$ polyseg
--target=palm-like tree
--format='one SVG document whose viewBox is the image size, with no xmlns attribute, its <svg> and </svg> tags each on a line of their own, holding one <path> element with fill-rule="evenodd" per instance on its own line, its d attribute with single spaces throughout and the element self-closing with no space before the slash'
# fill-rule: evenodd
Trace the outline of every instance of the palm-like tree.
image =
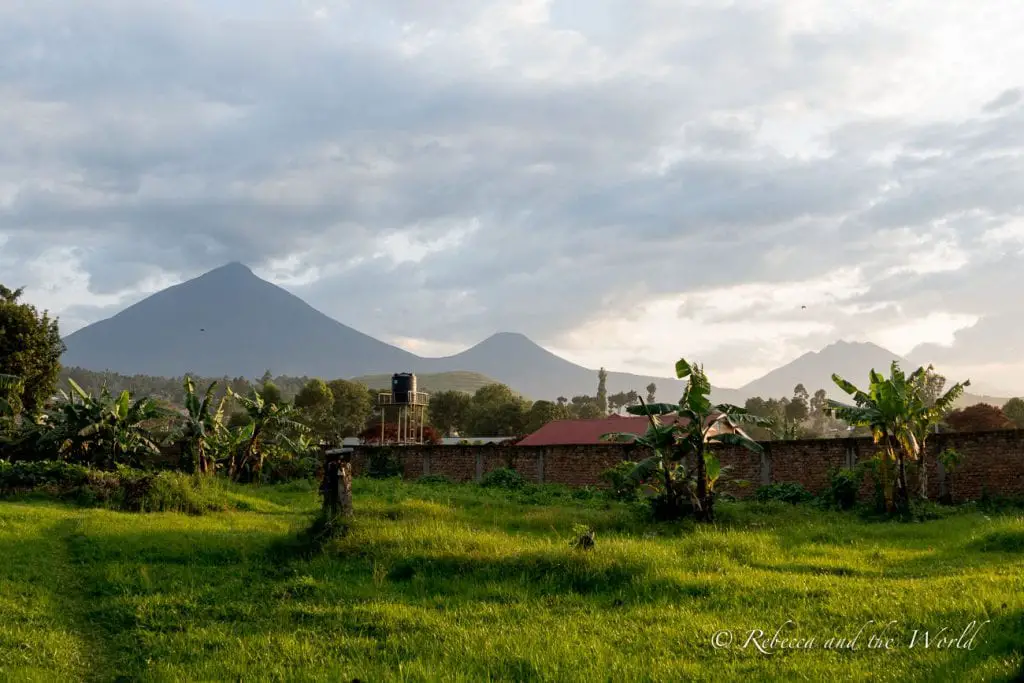
<svg viewBox="0 0 1024 683">
<path fill-rule="evenodd" d="M 761 424 L 763 420 L 732 404 L 713 404 L 710 399 L 711 385 L 702 367 L 681 359 L 676 364 L 676 374 L 679 379 L 689 379 L 679 405 L 641 402 L 639 406 L 631 406 L 627 409 L 630 414 L 648 416 L 649 426 L 643 437 L 625 433 L 604 434 L 606 440 L 635 443 L 651 450 L 652 455 L 636 464 L 630 476 L 635 482 L 646 481 L 655 476 L 661 477 L 665 488 L 666 504 L 671 513 L 679 514 L 681 494 L 689 492 L 698 520 L 713 521 L 714 485 L 722 471 L 721 463 L 709 448 L 709 444 L 737 445 L 759 454 L 763 447 L 735 428 L 741 423 Z M 683 461 L 692 456 L 695 462 L 693 477 L 687 476 Z M 662 425 L 660 418 L 674 413 L 685 419 Z"/>
<path fill-rule="evenodd" d="M 196 471 L 204 474 L 213 473 L 213 458 L 209 456 L 214 440 L 224 428 L 224 406 L 228 395 L 223 396 L 214 409 L 214 392 L 217 382 L 210 383 L 202 398 L 197 394 L 193 380 L 190 376 L 186 376 L 183 383 L 186 413 L 179 434 L 185 454 L 191 462 Z"/>
<path fill-rule="evenodd" d="M 142 456 L 159 454 L 159 448 L 146 428 L 146 423 L 166 416 L 167 412 L 146 396 L 133 402 L 129 390 L 122 391 L 116 399 L 104 388 L 98 397 L 86 392 L 74 380 L 68 379 L 72 393 L 61 392 L 61 398 L 54 413 L 48 417 L 49 428 L 43 431 L 41 441 L 54 447 L 62 457 L 103 467 L 125 462 L 139 466 Z"/>
<path fill-rule="evenodd" d="M 908 459 L 921 462 L 922 494 L 926 495 L 926 484 L 925 464 L 923 460 L 924 446 L 929 429 L 939 422 L 956 400 L 970 384 L 969 380 L 955 385 L 933 403 L 926 400 L 923 391 L 926 377 L 931 368 L 921 367 L 908 376 L 901 370 L 897 362 L 892 362 L 888 379 L 873 370 L 869 373 L 869 387 L 864 392 L 838 375 L 833 374 L 833 381 L 854 399 L 853 405 L 828 400 L 827 408 L 831 414 L 853 425 L 870 428 L 875 443 L 882 447 L 880 472 L 887 511 L 906 508 L 909 504 L 909 491 L 906 475 L 906 463 Z M 894 495 L 891 467 L 894 463 L 896 467 L 896 490 Z"/>
<path fill-rule="evenodd" d="M 955 384 L 938 397 L 930 396 L 926 392 L 929 376 L 935 369 L 930 364 L 927 368 L 919 367 L 908 379 L 911 390 L 911 402 L 909 408 L 909 423 L 911 434 L 916 442 L 918 450 L 916 457 L 919 461 L 919 495 L 923 500 L 928 498 L 927 459 L 927 440 L 930 433 L 945 417 L 952 409 L 954 404 L 970 385 L 970 380 Z"/>
<path fill-rule="evenodd" d="M 292 404 L 269 402 L 255 389 L 250 396 L 242 396 L 228 389 L 229 395 L 237 401 L 249 418 L 249 423 L 240 429 L 240 436 L 244 436 L 245 444 L 243 448 L 233 450 L 229 458 L 229 476 L 233 479 L 238 480 L 247 467 L 257 476 L 262 468 L 264 456 L 262 445 L 268 435 L 274 436 L 288 432 L 301 433 L 308 431 L 307 427 L 295 419 L 297 412 Z"/>
</svg>

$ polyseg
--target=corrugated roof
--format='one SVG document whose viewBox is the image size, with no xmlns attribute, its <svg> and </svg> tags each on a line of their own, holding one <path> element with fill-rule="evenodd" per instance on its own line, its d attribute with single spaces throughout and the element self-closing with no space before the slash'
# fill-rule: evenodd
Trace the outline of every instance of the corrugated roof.
<svg viewBox="0 0 1024 683">
<path fill-rule="evenodd" d="M 618 432 L 642 435 L 647 431 L 649 424 L 648 417 L 612 415 L 606 418 L 571 420 L 557 420 L 546 424 L 517 443 L 519 446 L 589 445 L 607 443 L 601 440 L 601 436 L 608 433 Z M 673 415 L 666 415 L 659 418 L 663 424 L 681 420 L 685 423 L 686 419 Z M 736 432 L 742 432 L 737 427 Z"/>
</svg>

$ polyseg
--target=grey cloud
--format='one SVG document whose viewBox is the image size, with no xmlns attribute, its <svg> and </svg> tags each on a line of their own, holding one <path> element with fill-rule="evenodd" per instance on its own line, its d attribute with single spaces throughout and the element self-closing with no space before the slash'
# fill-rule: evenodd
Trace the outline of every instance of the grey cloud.
<svg viewBox="0 0 1024 683">
<path fill-rule="evenodd" d="M 254 20 L 240 21 L 211 6 L 104 0 L 88 3 L 54 0 L 0 7 L 0 105 L 19 133 L 0 141 L 0 234 L 9 235 L 0 264 L 11 269 L 55 244 L 78 246 L 94 293 L 121 292 L 158 270 L 190 276 L 233 259 L 257 266 L 301 252 L 305 265 L 332 271 L 318 283 L 293 289 L 322 309 L 367 332 L 469 342 L 508 328 L 549 340 L 600 313 L 629 316 L 641 299 L 748 281 L 782 282 L 808 278 L 876 258 L 878 231 L 898 225 L 929 232 L 933 221 L 975 210 L 984 216 L 963 223 L 962 233 L 979 232 L 992 216 L 1020 215 L 1022 111 L 1011 90 L 994 99 L 979 118 L 928 125 L 897 119 L 856 121 L 825 135 L 826 153 L 803 157 L 773 149 L 760 139 L 765 111 L 794 102 L 808 110 L 839 96 L 861 68 L 899 52 L 901 45 L 888 30 L 870 22 L 846 31 L 792 33 L 777 6 L 732 4 L 719 8 L 685 8 L 666 2 L 585 4 L 556 2 L 551 10 L 557 26 L 583 36 L 608 68 L 574 81 L 562 73 L 591 57 L 586 50 L 570 51 L 552 81 L 531 77 L 527 68 L 564 35 L 529 44 L 529 34 L 485 18 L 496 5 L 462 1 L 429 7 L 407 0 L 354 4 L 324 3 L 346 28 L 339 32 L 286 4 L 249 3 Z M 458 246 L 397 267 L 386 257 L 373 258 L 380 236 L 400 232 L 431 240 L 471 220 L 481 227 Z M 487 20 L 512 58 L 491 70 L 459 33 L 468 23 Z M 881 283 L 864 299 L 913 296 L 940 308 L 951 300 L 926 294 L 933 280 L 903 278 Z M 399 49 L 403 25 L 437 32 L 437 41 L 410 58 Z M 872 156 L 892 144 L 905 150 L 891 163 Z M 659 172 L 651 168 L 664 153 L 678 158 Z M 345 270 L 337 265 L 360 257 L 365 260 Z M 465 291 L 468 304 L 446 305 Z M 48 125 L 38 125 L 40 107 L 46 108 Z M 85 320 L 88 309 L 68 312 Z"/>
</svg>

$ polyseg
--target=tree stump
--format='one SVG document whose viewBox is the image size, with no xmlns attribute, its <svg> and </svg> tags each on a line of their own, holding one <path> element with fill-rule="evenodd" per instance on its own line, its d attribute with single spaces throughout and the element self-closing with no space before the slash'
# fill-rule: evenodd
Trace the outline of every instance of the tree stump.
<svg viewBox="0 0 1024 683">
<path fill-rule="evenodd" d="M 324 497 L 323 508 L 328 517 L 350 517 L 354 514 L 352 499 L 352 474 L 351 451 L 346 452 L 329 452 L 326 457 L 324 476 L 321 486 L 321 493 Z"/>
</svg>

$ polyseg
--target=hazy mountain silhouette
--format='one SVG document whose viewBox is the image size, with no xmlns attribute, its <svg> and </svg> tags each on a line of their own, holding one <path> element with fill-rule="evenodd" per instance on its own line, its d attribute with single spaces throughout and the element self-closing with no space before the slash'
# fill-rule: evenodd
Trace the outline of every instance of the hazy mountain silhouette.
<svg viewBox="0 0 1024 683">
<path fill-rule="evenodd" d="M 770 398 L 791 397 L 797 384 L 802 384 L 811 396 L 819 389 L 824 389 L 831 399 L 843 400 L 847 395 L 836 386 L 832 379 L 832 373 L 837 374 L 863 389 L 867 388 L 869 372 L 873 369 L 888 377 L 892 361 L 897 361 L 902 369 L 908 373 L 920 367 L 906 358 L 873 343 L 838 341 L 816 352 L 808 352 L 796 359 L 739 388 L 737 392 L 745 398 L 755 396 Z M 958 407 L 982 402 L 1001 405 L 1009 399 L 979 394 L 966 393 L 955 403 Z M 946 388 L 963 378 L 949 377 Z"/>
<path fill-rule="evenodd" d="M 469 371 L 488 375 L 533 399 L 596 393 L 598 370 L 584 368 L 547 351 L 521 334 L 498 333 L 461 353 L 446 358 L 424 358 L 385 343 L 342 324 L 315 309 L 291 293 L 260 278 L 241 263 L 231 263 L 147 297 L 110 318 L 94 323 L 67 336 L 63 364 L 98 371 L 178 377 L 188 371 L 203 376 L 260 376 L 266 369 L 281 375 L 333 378 L 410 371 L 422 373 Z M 651 381 L 657 383 L 659 399 L 677 401 L 685 384 L 677 380 L 610 372 L 607 385 L 609 394 L 632 389 L 642 393 Z"/>
<path fill-rule="evenodd" d="M 842 393 L 830 377 L 835 373 L 863 388 L 867 381 L 869 370 L 874 369 L 886 375 L 894 359 L 908 372 L 914 369 L 906 359 L 873 343 L 838 341 L 821 350 L 806 353 L 794 360 L 741 387 L 739 391 L 748 396 L 759 396 L 765 398 L 791 396 L 796 385 L 802 383 L 811 396 L 819 389 L 824 389 L 830 396 L 837 397 Z"/>
<path fill-rule="evenodd" d="M 287 291 L 261 279 L 241 263 L 231 263 L 148 297 L 111 317 L 66 336 L 63 364 L 98 371 L 173 377 L 189 372 L 208 377 L 228 375 L 256 378 L 269 368 L 275 375 L 312 376 L 329 379 L 401 372 L 434 373 L 464 371 L 484 374 L 535 400 L 596 394 L 598 369 L 581 367 L 546 350 L 522 334 L 501 332 L 458 354 L 442 358 L 424 358 L 378 340 L 330 318 Z M 836 398 L 838 390 L 830 379 L 833 371 L 861 386 L 871 368 L 886 372 L 892 360 L 899 360 L 907 370 L 913 369 L 905 359 L 872 343 L 837 342 L 818 352 L 809 353 L 738 389 L 715 388 L 713 400 L 741 404 L 750 396 L 772 397 L 791 396 L 795 385 L 801 382 L 812 395 L 820 387 Z M 648 383 L 656 383 L 658 401 L 675 402 L 686 384 L 673 378 L 609 372 L 607 387 L 609 394 L 632 390 L 643 394 Z M 989 402 L 1006 402 L 988 396 Z"/>
<path fill-rule="evenodd" d="M 241 263 L 230 263 L 196 278 L 158 292 L 111 317 L 72 333 L 65 340 L 67 351 L 61 361 L 66 365 L 131 374 L 178 376 L 188 371 L 204 376 L 258 376 L 268 369 L 279 375 L 342 377 L 373 373 L 400 371 L 419 360 L 415 355 L 382 342 L 333 320 L 282 288 L 260 279 Z"/>
</svg>

